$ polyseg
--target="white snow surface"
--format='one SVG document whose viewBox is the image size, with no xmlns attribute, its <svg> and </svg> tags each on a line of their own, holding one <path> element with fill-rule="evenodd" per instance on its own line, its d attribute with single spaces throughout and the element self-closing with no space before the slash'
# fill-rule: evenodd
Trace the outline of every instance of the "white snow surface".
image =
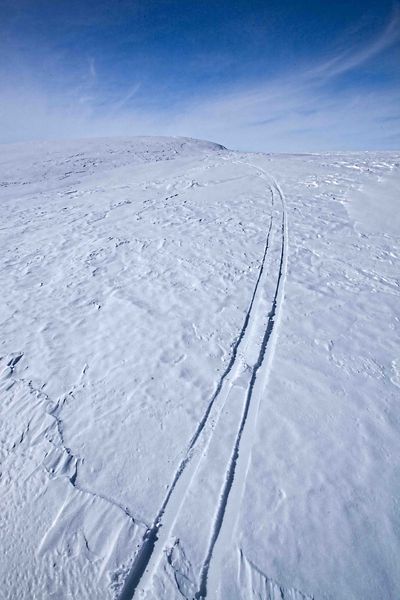
<svg viewBox="0 0 400 600">
<path fill-rule="evenodd" d="M 132 600 L 216 599 L 221 600 L 394 600 L 400 598 L 400 337 L 400 152 L 309 155 L 273 155 L 233 153 L 216 144 L 181 138 L 133 138 L 0 146 L 0 288 L 1 355 L 0 366 L 0 598 L 6 600 Z"/>
</svg>

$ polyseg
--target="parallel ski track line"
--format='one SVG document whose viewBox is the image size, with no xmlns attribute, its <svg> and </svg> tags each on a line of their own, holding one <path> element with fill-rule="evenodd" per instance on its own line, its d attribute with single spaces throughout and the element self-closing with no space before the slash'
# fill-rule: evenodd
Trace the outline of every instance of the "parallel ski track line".
<svg viewBox="0 0 400 600">
<path fill-rule="evenodd" d="M 249 306 L 240 332 L 233 346 L 230 360 L 220 379 L 216 389 L 190 441 L 184 457 L 178 467 L 167 493 L 152 525 L 148 528 L 143 537 L 142 544 L 134 560 L 119 596 L 119 600 L 132 600 L 151 559 L 159 537 L 159 533 L 163 523 L 163 516 L 170 502 L 180 478 L 191 461 L 196 444 L 208 421 L 212 408 L 232 370 L 237 360 L 238 351 L 245 336 L 253 312 L 253 308 L 259 285 L 265 266 L 273 220 L 271 216 L 262 259 L 258 275 Z M 269 185 L 271 193 L 272 208 L 274 204 L 273 188 Z M 183 499 L 177 498 L 176 503 L 180 505 Z"/>
<path fill-rule="evenodd" d="M 235 492 L 240 497 L 235 500 L 231 500 L 231 506 L 238 508 L 245 483 L 246 474 L 251 455 L 251 445 L 248 446 L 247 451 L 240 455 L 241 442 L 248 426 L 249 411 L 253 410 L 253 428 L 255 428 L 256 418 L 261 398 L 260 394 L 264 391 L 275 347 L 276 333 L 276 326 L 279 322 L 283 300 L 287 266 L 287 220 L 285 203 L 283 194 L 277 182 L 273 180 L 274 187 L 280 197 L 282 208 L 281 239 L 281 245 L 279 269 L 275 291 L 257 361 L 253 367 L 241 420 L 226 473 L 225 480 L 215 517 L 208 549 L 200 575 L 200 585 L 195 596 L 195 600 L 204 600 L 207 596 L 208 576 L 217 542 L 224 524 L 224 520 L 227 510 L 230 494 Z M 225 528 L 232 533 L 238 514 L 231 515 L 229 522 L 225 522 Z M 255 388 L 258 378 L 262 379 L 261 371 L 265 371 L 264 378 L 257 397 L 255 397 Z M 249 163 L 245 163 L 255 168 L 264 179 L 269 180 L 264 170 Z M 234 478 L 241 465 L 243 477 L 240 481 Z M 255 432 L 250 430 L 249 435 Z M 219 574 L 217 569 L 216 580 Z M 233 489 L 236 483 L 236 490 Z"/>
</svg>

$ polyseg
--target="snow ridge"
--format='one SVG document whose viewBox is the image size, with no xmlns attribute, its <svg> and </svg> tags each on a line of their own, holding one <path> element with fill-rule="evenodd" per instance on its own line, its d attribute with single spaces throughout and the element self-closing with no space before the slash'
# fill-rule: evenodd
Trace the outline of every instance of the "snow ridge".
<svg viewBox="0 0 400 600">
<path fill-rule="evenodd" d="M 306 594 L 294 588 L 286 588 L 275 581 L 266 575 L 251 561 L 245 555 L 241 548 L 239 551 L 239 571 L 240 587 L 243 591 L 243 599 L 249 600 L 252 598 L 261 598 L 264 600 L 314 600 L 314 597 Z"/>
</svg>

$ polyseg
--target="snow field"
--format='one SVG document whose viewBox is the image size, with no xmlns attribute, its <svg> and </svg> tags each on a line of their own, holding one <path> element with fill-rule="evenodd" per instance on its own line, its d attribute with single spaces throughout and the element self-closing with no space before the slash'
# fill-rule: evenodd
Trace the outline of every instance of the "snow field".
<svg viewBox="0 0 400 600">
<path fill-rule="evenodd" d="M 5 146 L 0 149 L 1 245 L 0 459 L 1 532 L 0 598 L 52 598 L 242 599 L 289 600 L 397 598 L 400 594 L 398 530 L 399 380 L 399 156 L 394 153 L 370 153 L 291 156 L 234 153 L 214 144 L 179 138 L 141 138 Z"/>
</svg>

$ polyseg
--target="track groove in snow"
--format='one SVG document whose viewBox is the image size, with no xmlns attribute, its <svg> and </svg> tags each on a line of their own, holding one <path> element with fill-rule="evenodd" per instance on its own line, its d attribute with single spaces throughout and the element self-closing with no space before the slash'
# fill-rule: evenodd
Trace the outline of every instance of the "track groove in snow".
<svg viewBox="0 0 400 600">
<path fill-rule="evenodd" d="M 237 364 L 238 352 L 247 340 L 246 332 L 251 328 L 251 320 L 258 289 L 264 270 L 272 227 L 272 218 L 271 218 L 258 275 L 249 306 L 240 332 L 233 346 L 232 354 L 227 367 L 222 375 L 203 416 L 198 425 L 191 439 L 184 457 L 177 470 L 164 500 L 153 523 L 152 527 L 147 530 L 141 547 L 133 562 L 132 566 L 119 597 L 120 600 L 131 600 L 150 562 L 157 543 L 160 547 L 159 534 L 162 526 L 164 532 L 169 529 L 164 522 L 163 517 L 168 505 L 171 501 L 173 494 L 173 504 L 182 503 L 187 488 L 181 485 L 178 492 L 174 495 L 178 483 L 187 466 L 192 462 L 192 470 L 194 469 L 201 456 L 198 452 L 197 462 L 192 460 L 193 452 L 200 437 L 204 430 L 216 401 L 221 395 L 225 383 L 229 382 L 229 378 Z M 271 189 L 271 201 L 273 206 L 273 193 Z"/>
<path fill-rule="evenodd" d="M 196 599 L 202 599 L 207 597 L 208 578 L 211 565 L 215 562 L 215 568 L 211 571 L 214 593 L 218 586 L 220 567 L 227 544 L 229 549 L 236 522 L 251 454 L 252 442 L 255 433 L 258 408 L 261 401 L 261 396 L 267 383 L 268 373 L 272 360 L 283 298 L 287 264 L 287 221 L 284 198 L 279 186 L 274 181 L 274 186 L 280 198 L 282 207 L 281 238 L 281 252 L 276 287 L 268 320 L 257 361 L 252 369 L 250 382 L 247 390 L 243 413 L 227 471 L 225 481 L 213 526 L 211 539 L 201 573 L 199 590 L 196 595 Z M 263 178 L 266 173 L 262 172 Z"/>
<path fill-rule="evenodd" d="M 156 571 L 167 542 L 192 483 L 197 476 L 200 465 L 210 459 L 207 455 L 212 437 L 224 426 L 223 410 L 226 406 L 230 393 L 240 387 L 244 372 L 248 382 L 242 393 L 242 413 L 236 416 L 239 427 L 225 475 L 225 481 L 218 505 L 215 521 L 211 523 L 211 536 L 210 543 L 200 577 L 200 587 L 196 597 L 200 598 L 206 596 L 206 583 L 211 557 L 221 528 L 234 479 L 239 453 L 239 447 L 245 428 L 254 392 L 256 380 L 260 379 L 260 368 L 263 363 L 274 326 L 278 305 L 281 299 L 281 293 L 285 270 L 286 250 L 286 217 L 283 197 L 275 182 L 271 185 L 267 176 L 262 170 L 256 168 L 257 172 L 266 182 L 271 194 L 271 205 L 274 209 L 274 196 L 277 191 L 281 201 L 281 224 L 273 230 L 274 216 L 271 217 L 259 273 L 241 331 L 234 345 L 230 360 L 195 432 L 152 527 L 146 533 L 141 547 L 135 558 L 120 595 L 120 600 L 130 600 L 137 593 L 144 593 L 151 584 L 152 576 Z M 279 239 L 276 249 L 278 253 L 276 282 L 272 294 L 265 298 L 268 279 L 267 258 L 271 240 L 274 236 Z M 245 463 L 251 450 L 247 449 Z M 252 403 L 258 405 L 260 397 Z M 253 368 L 248 366 L 254 362 Z"/>
</svg>

